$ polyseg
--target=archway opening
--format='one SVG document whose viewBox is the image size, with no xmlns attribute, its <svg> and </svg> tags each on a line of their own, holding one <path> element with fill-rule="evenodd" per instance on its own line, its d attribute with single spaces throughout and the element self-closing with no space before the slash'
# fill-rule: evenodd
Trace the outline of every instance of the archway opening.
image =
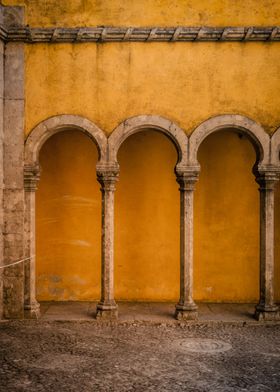
<svg viewBox="0 0 280 392">
<path fill-rule="evenodd" d="M 118 152 L 118 161 L 120 165 L 120 180 L 117 185 L 115 209 L 115 296 L 117 300 L 142 301 L 177 301 L 179 296 L 179 269 L 180 265 L 179 244 L 180 229 L 179 224 L 179 193 L 174 170 L 177 160 L 177 153 L 173 144 L 164 134 L 151 130 L 143 130 L 126 139 Z"/>
<path fill-rule="evenodd" d="M 41 177 L 36 195 L 36 281 L 37 301 L 71 301 L 98 300 L 100 295 L 100 247 L 101 229 L 100 225 L 101 207 L 101 201 L 99 185 L 96 179 L 96 172 L 95 168 L 98 158 L 98 151 L 92 140 L 80 131 L 74 130 L 68 130 L 58 133 L 48 139 L 41 149 L 39 159 L 41 170 Z"/>
<path fill-rule="evenodd" d="M 251 141 L 240 133 L 233 130 L 228 129 L 219 131 L 207 137 L 200 146 L 198 153 L 198 160 L 201 165 L 201 171 L 195 194 L 194 255 L 194 298 L 199 301 L 212 302 L 257 302 L 259 294 L 259 199 L 258 188 L 251 170 L 256 160 L 256 153 Z"/>
</svg>

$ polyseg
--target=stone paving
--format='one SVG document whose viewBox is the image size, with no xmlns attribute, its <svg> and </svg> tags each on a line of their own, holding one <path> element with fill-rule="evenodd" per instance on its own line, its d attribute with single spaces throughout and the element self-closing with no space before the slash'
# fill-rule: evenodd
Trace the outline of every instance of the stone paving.
<svg viewBox="0 0 280 392">
<path fill-rule="evenodd" d="M 223 391 L 227 392 L 246 391 L 255 392 L 280 391 L 280 325 L 268 323 L 242 324 L 217 322 L 213 323 L 153 323 L 149 324 L 135 321 L 127 322 L 107 323 L 88 320 L 66 321 L 50 321 L 42 320 L 8 321 L 0 322 L 0 392 L 25 391 L 79 392 L 88 391 L 185 391 L 214 392 Z"/>
</svg>

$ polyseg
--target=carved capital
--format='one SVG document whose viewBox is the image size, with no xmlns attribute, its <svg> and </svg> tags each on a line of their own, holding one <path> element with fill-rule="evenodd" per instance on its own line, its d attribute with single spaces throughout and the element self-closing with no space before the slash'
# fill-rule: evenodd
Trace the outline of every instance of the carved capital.
<svg viewBox="0 0 280 392">
<path fill-rule="evenodd" d="M 191 170 L 183 171 L 176 170 L 176 180 L 179 184 L 180 186 L 179 190 L 182 191 L 194 191 L 196 182 L 198 181 L 199 174 L 199 170 L 195 169 L 197 170 L 189 171 Z"/>
<path fill-rule="evenodd" d="M 272 166 L 268 166 L 270 167 L 263 168 L 259 168 L 256 174 L 256 182 L 260 185 L 259 190 L 262 191 L 274 190 L 276 184 L 279 180 L 280 176 L 280 172 L 278 167 Z"/>
<path fill-rule="evenodd" d="M 98 167 L 97 170 L 97 179 L 101 185 L 101 191 L 115 191 L 115 185 L 119 178 L 119 168 L 115 166 L 109 167 Z"/>
<path fill-rule="evenodd" d="M 37 190 L 37 186 L 40 179 L 40 169 L 39 165 L 27 165 L 25 166 L 24 167 L 24 187 L 25 191 L 30 192 L 34 192 Z"/>
</svg>

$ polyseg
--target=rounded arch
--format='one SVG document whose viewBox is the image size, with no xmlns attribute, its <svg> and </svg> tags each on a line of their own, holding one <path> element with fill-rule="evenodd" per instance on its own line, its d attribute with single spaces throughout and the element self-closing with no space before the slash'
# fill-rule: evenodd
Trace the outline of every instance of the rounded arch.
<svg viewBox="0 0 280 392">
<path fill-rule="evenodd" d="M 273 165 L 280 166 L 280 126 L 274 133 L 272 136 L 271 141 L 271 162 Z"/>
<path fill-rule="evenodd" d="M 199 147 L 205 138 L 216 131 L 224 129 L 236 129 L 249 137 L 256 151 L 257 157 L 257 162 L 265 165 L 269 163 L 269 158 L 270 140 L 269 136 L 262 127 L 262 126 L 245 116 L 233 114 L 229 114 L 227 115 L 220 115 L 210 118 L 199 125 L 192 133 L 189 139 L 189 162 L 192 164 L 198 164 L 197 159 L 197 154 Z"/>
<path fill-rule="evenodd" d="M 38 161 L 39 152 L 43 144 L 53 135 L 61 131 L 68 129 L 76 129 L 83 132 L 93 140 L 97 147 L 99 156 L 99 163 L 106 161 L 107 149 L 107 139 L 103 131 L 92 122 L 86 118 L 76 115 L 68 115 L 64 114 L 51 117 L 43 121 L 36 126 L 27 137 L 25 144 L 25 165 L 35 165 Z"/>
<path fill-rule="evenodd" d="M 183 164 L 188 162 L 187 161 L 188 137 L 182 129 L 173 122 L 167 119 L 157 115 L 141 115 L 132 117 L 124 121 L 114 129 L 108 140 L 108 148 L 109 162 L 112 164 L 117 164 L 117 157 L 118 151 L 122 143 L 130 136 L 142 130 L 149 129 L 153 129 L 161 132 L 167 136 L 172 141 L 176 148 L 178 155 L 178 159 L 177 163 Z"/>
</svg>

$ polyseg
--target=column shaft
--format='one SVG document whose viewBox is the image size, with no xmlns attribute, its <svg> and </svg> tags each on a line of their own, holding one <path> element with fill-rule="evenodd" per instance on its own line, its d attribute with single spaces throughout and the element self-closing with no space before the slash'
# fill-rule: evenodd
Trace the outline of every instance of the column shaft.
<svg viewBox="0 0 280 392">
<path fill-rule="evenodd" d="M 274 190 L 275 184 L 278 180 L 278 177 L 275 172 L 266 172 L 256 178 L 256 180 L 260 186 L 259 190 L 260 192 L 260 297 L 258 305 L 256 307 L 255 317 L 259 320 L 273 320 L 279 317 L 278 307 L 274 304 Z"/>
<path fill-rule="evenodd" d="M 199 173 L 193 174 L 187 173 L 189 174 L 183 174 L 177 175 L 177 181 L 180 185 L 180 298 L 176 308 L 175 317 L 178 319 L 188 319 L 192 320 L 197 318 L 197 306 L 193 300 L 193 199 L 194 187 Z"/>
<path fill-rule="evenodd" d="M 35 223 L 35 200 L 37 185 L 40 176 L 39 174 L 39 166 L 25 166 L 24 171 L 25 204 L 25 222 L 24 220 L 25 230 L 24 246 L 25 252 L 24 257 L 26 258 L 24 271 L 25 275 L 24 296 L 24 303 L 25 317 L 32 318 L 38 318 L 40 314 L 40 306 L 36 299 L 36 277 L 35 270 L 36 266 L 35 253 L 36 232 Z"/>
<path fill-rule="evenodd" d="M 97 306 L 97 317 L 116 318 L 117 316 L 117 306 L 114 297 L 114 202 L 115 184 L 118 179 L 118 171 L 107 171 L 103 172 L 98 172 L 98 180 L 101 184 L 102 202 L 102 265 L 101 288 L 101 299 Z"/>
</svg>

